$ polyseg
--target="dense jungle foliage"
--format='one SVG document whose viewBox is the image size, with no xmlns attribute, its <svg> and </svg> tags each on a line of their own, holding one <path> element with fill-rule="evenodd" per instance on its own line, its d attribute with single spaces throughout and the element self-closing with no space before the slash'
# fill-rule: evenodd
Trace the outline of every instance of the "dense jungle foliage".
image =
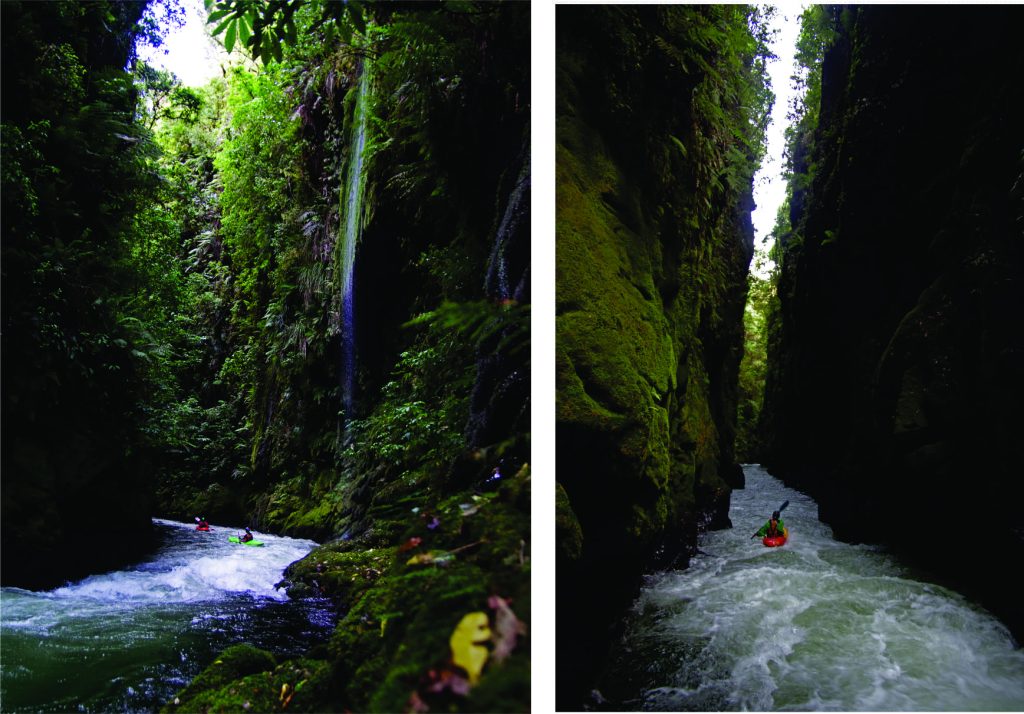
<svg viewBox="0 0 1024 714">
<path fill-rule="evenodd" d="M 207 3 L 211 28 L 236 58 L 208 86 L 193 88 L 135 58 L 135 42 L 159 42 L 159 28 L 181 12 L 173 3 L 3 3 L 3 527 L 5 584 L 47 586 L 98 567 L 96 552 L 108 552 L 110 564 L 133 556 L 126 542 L 144 546 L 151 516 L 211 519 L 333 542 L 290 575 L 291 593 L 335 597 L 342 617 L 337 642 L 317 656 L 325 684 L 292 703 L 300 709 L 524 708 L 529 699 L 529 644 L 523 640 L 529 607 L 529 5 L 480 3 L 232 2 Z M 492 619 L 497 646 L 482 677 L 449 652 L 449 638 L 467 613 Z M 348 218 L 361 228 L 353 275 L 354 324 L 342 316 L 340 241 Z M 367 113 L 361 199 L 353 210 L 343 196 L 355 159 L 356 108 L 361 100 Z M 355 344 L 354 399 L 344 404 L 345 341 Z M 92 539 L 89 553 L 63 547 L 71 533 Z M 120 525 L 116 540 L 104 532 L 112 521 Z"/>
</svg>

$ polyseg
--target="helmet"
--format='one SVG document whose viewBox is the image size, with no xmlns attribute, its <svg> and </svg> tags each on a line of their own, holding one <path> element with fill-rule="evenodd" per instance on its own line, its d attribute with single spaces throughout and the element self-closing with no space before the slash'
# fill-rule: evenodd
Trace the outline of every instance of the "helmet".
<svg viewBox="0 0 1024 714">
<path fill-rule="evenodd" d="M 780 512 L 778 511 L 774 511 L 772 515 L 772 518 L 778 520 L 780 517 Z"/>
</svg>

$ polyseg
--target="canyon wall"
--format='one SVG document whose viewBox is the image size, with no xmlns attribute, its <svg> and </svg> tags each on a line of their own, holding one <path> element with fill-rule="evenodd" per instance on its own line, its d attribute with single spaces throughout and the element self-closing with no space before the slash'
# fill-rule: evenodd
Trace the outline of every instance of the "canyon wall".
<svg viewBox="0 0 1024 714">
<path fill-rule="evenodd" d="M 713 27 L 729 27 L 738 43 L 749 38 L 743 8 L 649 7 L 558 7 L 557 130 L 556 368 L 558 707 L 579 707 L 600 668 L 611 626 L 635 592 L 641 574 L 650 567 L 686 564 L 700 528 L 726 526 L 730 487 L 742 486 L 742 473 L 733 458 L 737 371 L 742 352 L 742 316 L 753 237 L 750 219 L 753 158 L 730 128 L 750 128 L 738 97 L 749 87 L 745 64 L 723 38 L 710 39 Z"/>
<path fill-rule="evenodd" d="M 844 540 L 884 542 L 914 555 L 920 565 L 983 600 L 1021 634 L 1020 599 L 1000 584 L 1008 564 L 1022 562 L 1022 484 L 1016 464 L 1024 381 L 1024 341 L 1020 327 L 1024 182 L 1022 178 L 1024 63 L 1012 30 L 1023 15 L 1017 7 L 870 7 L 833 11 L 837 38 L 823 60 L 819 127 L 799 143 L 796 169 L 805 179 L 794 192 L 778 287 L 780 310 L 771 329 L 769 370 L 762 424 L 766 465 L 784 480 L 810 492 L 821 505 L 821 516 Z"/>
</svg>

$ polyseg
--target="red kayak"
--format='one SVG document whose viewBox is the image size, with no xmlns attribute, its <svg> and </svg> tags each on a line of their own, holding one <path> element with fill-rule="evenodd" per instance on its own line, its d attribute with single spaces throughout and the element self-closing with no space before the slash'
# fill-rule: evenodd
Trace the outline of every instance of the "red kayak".
<svg viewBox="0 0 1024 714">
<path fill-rule="evenodd" d="M 208 532 L 211 531 L 211 527 L 201 527 L 197 526 L 196 529 L 198 531 L 204 531 Z"/>
<path fill-rule="evenodd" d="M 773 537 L 764 537 L 762 540 L 763 545 L 767 547 L 778 547 L 784 545 L 788 539 L 788 528 L 784 526 L 782 535 Z"/>
</svg>

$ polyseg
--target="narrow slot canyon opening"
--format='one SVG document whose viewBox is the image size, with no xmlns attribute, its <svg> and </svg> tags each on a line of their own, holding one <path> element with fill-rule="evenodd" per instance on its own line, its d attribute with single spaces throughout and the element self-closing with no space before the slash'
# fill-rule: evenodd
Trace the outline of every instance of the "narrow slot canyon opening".
<svg viewBox="0 0 1024 714">
<path fill-rule="evenodd" d="M 1024 218 L 1024 157 L 1019 132 L 1022 60 L 1008 29 L 1021 19 L 1020 7 L 812 6 L 783 10 L 795 64 L 777 60 L 775 143 L 761 163 L 773 180 L 753 179 L 757 213 L 746 231 L 748 197 L 718 189 L 733 179 L 707 148 L 723 138 L 730 103 L 705 117 L 700 90 L 714 85 L 719 99 L 736 95 L 719 83 L 739 36 L 718 45 L 729 23 L 712 8 L 558 9 L 558 305 L 574 307 L 558 314 L 558 456 L 559 626 L 559 708 L 686 710 L 932 708 L 954 701 L 966 708 L 1014 709 L 1024 701 L 1023 612 L 1013 590 L 1004 586 L 1007 566 L 1024 561 L 1024 491 L 1012 445 L 1023 425 L 1024 350 L 1015 307 L 1024 279 L 1020 237 Z M 986 653 L 954 692 L 941 687 L 948 670 L 929 658 L 954 660 L 966 645 Z M 780 548 L 764 548 L 754 536 L 773 510 L 781 510 L 793 538 Z M 728 227 L 699 209 L 727 206 L 740 219 Z M 840 641 L 850 658 L 830 663 L 823 643 Z M 709 17 L 718 25 L 715 41 L 700 34 Z M 767 27 L 754 23 L 747 37 L 766 37 Z M 712 225 L 715 241 L 701 240 Z"/>
</svg>

